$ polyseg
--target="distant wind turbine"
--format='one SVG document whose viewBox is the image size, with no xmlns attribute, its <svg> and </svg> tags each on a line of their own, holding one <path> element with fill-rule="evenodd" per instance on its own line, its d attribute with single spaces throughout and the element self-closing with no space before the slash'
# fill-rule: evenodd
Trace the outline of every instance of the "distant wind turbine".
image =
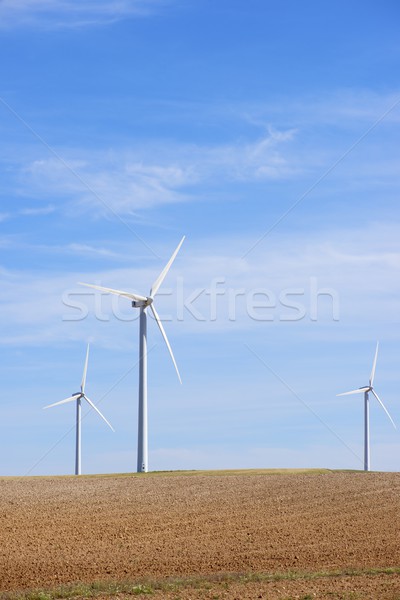
<svg viewBox="0 0 400 600">
<path fill-rule="evenodd" d="M 139 386 L 138 419 L 138 439 L 137 462 L 137 472 L 148 472 L 148 428 L 147 405 L 147 315 L 146 308 L 150 307 L 168 349 L 180 382 L 182 383 L 178 368 L 169 342 L 162 323 L 153 303 L 155 297 L 181 247 L 186 236 L 184 236 L 164 268 L 151 287 L 149 296 L 143 296 L 132 293 L 80 282 L 80 285 L 84 285 L 95 289 L 101 291 L 125 297 L 132 301 L 132 307 L 140 309 L 139 342 Z"/>
<path fill-rule="evenodd" d="M 44 409 L 50 408 L 55 406 L 74 401 L 76 400 L 76 444 L 75 467 L 75 475 L 81 475 L 81 407 L 82 399 L 85 399 L 90 406 L 95 410 L 111 429 L 114 431 L 112 426 L 90 399 L 86 396 L 85 391 L 86 377 L 88 364 L 89 350 L 89 344 L 88 344 L 81 386 L 81 391 L 74 394 L 70 397 L 63 400 L 44 407 Z"/>
<path fill-rule="evenodd" d="M 371 392 L 382 407 L 386 413 L 395 428 L 396 426 L 388 411 L 374 389 L 373 385 L 375 374 L 379 345 L 379 342 L 377 342 L 374 360 L 368 386 L 365 386 L 355 390 L 339 394 L 336 396 L 341 396 L 362 393 L 364 393 L 364 471 L 370 471 L 370 445 L 369 422 L 369 393 Z"/>
</svg>

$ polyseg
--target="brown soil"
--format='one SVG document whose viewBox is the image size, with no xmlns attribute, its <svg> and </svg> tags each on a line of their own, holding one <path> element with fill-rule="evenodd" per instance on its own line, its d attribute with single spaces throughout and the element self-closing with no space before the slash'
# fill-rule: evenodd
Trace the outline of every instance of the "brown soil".
<svg viewBox="0 0 400 600">
<path fill-rule="evenodd" d="M 83 478 L 21 478 L 0 480 L 0 590 L 6 591 L 48 587 L 75 581 L 135 580 L 199 574 L 238 573 L 314 572 L 354 568 L 360 570 L 400 566 L 400 474 L 356 473 L 332 473 L 318 474 L 257 474 L 173 476 L 160 475 Z M 315 593 L 349 593 L 365 589 L 365 595 L 335 596 L 361 598 L 400 598 L 399 576 L 381 574 L 331 579 L 270 582 L 230 583 L 228 591 L 220 584 L 214 584 L 218 591 L 182 589 L 178 592 L 155 592 L 153 598 L 212 598 L 212 593 L 221 598 L 293 598 Z"/>
</svg>

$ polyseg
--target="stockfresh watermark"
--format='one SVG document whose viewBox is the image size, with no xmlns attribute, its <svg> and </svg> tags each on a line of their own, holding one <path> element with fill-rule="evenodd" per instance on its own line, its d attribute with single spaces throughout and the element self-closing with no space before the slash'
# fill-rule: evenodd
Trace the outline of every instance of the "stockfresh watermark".
<svg viewBox="0 0 400 600">
<path fill-rule="evenodd" d="M 157 293 L 158 305 L 162 297 L 169 310 L 160 316 L 163 321 L 182 321 L 190 319 L 200 322 L 215 322 L 221 320 L 232 322 L 245 319 L 261 322 L 294 322 L 307 320 L 312 322 L 325 321 L 336 322 L 340 320 L 340 298 L 337 289 L 320 285 L 317 277 L 312 276 L 305 281 L 303 286 L 290 286 L 279 289 L 272 289 L 266 286 L 251 288 L 229 286 L 225 277 L 213 277 L 207 286 L 194 288 L 185 284 L 185 277 L 177 277 L 175 288 L 167 288 Z M 122 321 L 133 321 L 139 318 L 139 311 L 131 309 L 129 300 L 109 293 L 92 290 L 74 290 L 64 290 L 62 301 L 65 308 L 62 317 L 62 321 L 82 321 L 92 314 L 97 320 L 107 322 L 114 319 Z"/>
</svg>

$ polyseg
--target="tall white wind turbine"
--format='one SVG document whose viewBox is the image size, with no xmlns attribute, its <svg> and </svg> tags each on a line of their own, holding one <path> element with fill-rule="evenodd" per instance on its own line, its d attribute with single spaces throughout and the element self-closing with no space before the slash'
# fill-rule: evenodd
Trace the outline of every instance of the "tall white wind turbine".
<svg viewBox="0 0 400 600">
<path fill-rule="evenodd" d="M 385 406 L 377 394 L 373 386 L 377 361 L 379 342 L 377 342 L 375 355 L 368 385 L 355 390 L 339 394 L 336 396 L 341 396 L 362 393 L 364 394 L 364 471 L 370 471 L 370 445 L 369 422 L 369 393 L 371 392 L 386 413 L 395 428 L 397 427 Z"/>
<path fill-rule="evenodd" d="M 136 294 L 90 284 L 80 283 L 80 285 L 84 285 L 100 291 L 106 292 L 131 299 L 132 307 L 140 309 L 139 342 L 139 386 L 138 409 L 138 438 L 137 461 L 137 472 L 148 472 L 148 428 L 147 403 L 147 308 L 150 307 L 167 347 L 179 379 L 180 383 L 182 383 L 178 368 L 169 342 L 159 316 L 154 306 L 154 299 L 158 291 L 173 263 L 186 236 L 183 237 L 166 265 L 151 287 L 149 296 L 143 296 Z"/>
<path fill-rule="evenodd" d="M 81 384 L 81 391 L 73 394 L 72 396 L 60 401 L 44 407 L 44 409 L 70 402 L 76 401 L 76 444 L 75 467 L 75 475 L 81 475 L 81 417 L 82 399 L 84 399 L 100 416 L 113 431 L 115 431 L 108 421 L 90 399 L 86 396 L 85 391 L 86 379 L 89 354 L 89 344 L 88 344 L 83 374 Z"/>
</svg>

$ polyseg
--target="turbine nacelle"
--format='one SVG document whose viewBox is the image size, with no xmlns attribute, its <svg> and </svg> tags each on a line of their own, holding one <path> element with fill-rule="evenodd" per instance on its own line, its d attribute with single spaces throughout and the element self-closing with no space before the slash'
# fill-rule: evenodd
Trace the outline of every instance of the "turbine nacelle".
<svg viewBox="0 0 400 600">
<path fill-rule="evenodd" d="M 145 308 L 149 306 L 153 303 L 154 299 L 151 297 L 149 297 L 145 299 L 147 300 L 133 300 L 132 303 L 132 307 L 135 308 Z"/>
</svg>

